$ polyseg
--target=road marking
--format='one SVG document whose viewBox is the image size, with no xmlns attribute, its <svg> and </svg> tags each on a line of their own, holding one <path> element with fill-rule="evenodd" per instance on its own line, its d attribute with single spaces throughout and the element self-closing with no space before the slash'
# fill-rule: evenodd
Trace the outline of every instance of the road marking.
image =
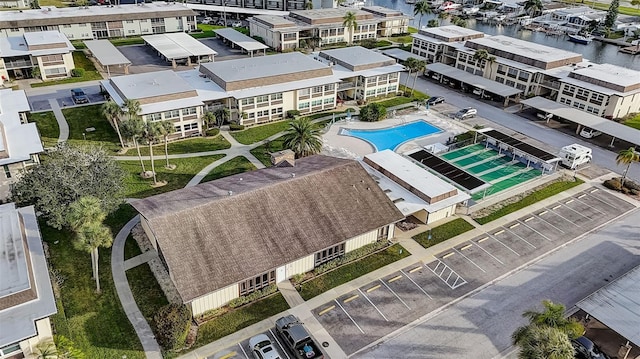
<svg viewBox="0 0 640 359">
<path fill-rule="evenodd" d="M 530 246 L 535 249 L 537 249 L 537 247 L 532 244 L 523 238 L 523 237 L 512 231 L 508 231 L 526 243 Z"/>
<path fill-rule="evenodd" d="M 450 252 L 448 253 L 443 256 L 442 255 L 442 259 L 445 259 L 455 254 L 453 253 L 455 252 Z"/>
<path fill-rule="evenodd" d="M 366 290 L 367 293 L 369 293 L 380 288 L 380 287 L 379 283 L 378 285 L 376 285 Z"/>
<path fill-rule="evenodd" d="M 590 193 L 593 193 L 598 191 L 598 189 L 596 188 L 592 190 L 591 189 Z"/>
<path fill-rule="evenodd" d="M 575 201 L 573 200 L 575 199 L 572 199 L 570 200 L 565 202 L 565 204 L 569 204 Z"/>
<path fill-rule="evenodd" d="M 541 216 L 549 212 L 545 210 L 545 211 L 539 213 L 538 215 Z"/>
<path fill-rule="evenodd" d="M 378 312 L 385 320 L 385 321 L 389 321 L 386 317 L 372 301 L 359 289 L 358 290 L 363 296 Z"/>
<path fill-rule="evenodd" d="M 290 356 L 289 356 L 287 351 L 284 348 L 280 342 L 280 341 L 277 337 L 270 328 L 269 331 L 276 342 L 281 349 L 282 350 L 282 354 L 283 352 L 287 358 L 288 359 L 290 359 Z"/>
<path fill-rule="evenodd" d="M 601 211 L 597 208 L 592 205 L 590 205 L 587 203 L 583 201 L 578 200 L 578 201 L 587 206 L 590 208 L 594 209 L 595 210 L 601 214 L 607 216 L 605 215 L 609 215 L 608 214 Z"/>
<path fill-rule="evenodd" d="M 536 217 L 530 217 L 526 219 L 525 218 L 524 222 L 528 222 L 534 219 Z"/>
<path fill-rule="evenodd" d="M 586 220 L 590 220 L 592 219 L 588 217 L 568 206 L 566 206 L 568 209 L 576 213 L 582 217 L 588 219 Z"/>
<path fill-rule="evenodd" d="M 496 257 L 491 254 L 491 253 L 487 251 L 482 247 L 480 245 L 476 244 L 476 246 L 493 258 L 501 264 L 504 265 L 504 263 Z M 486 236 L 485 238 L 487 238 Z"/>
<path fill-rule="evenodd" d="M 486 273 L 486 271 L 473 261 L 462 253 L 456 249 L 454 247 L 454 250 L 460 254 L 464 258 L 483 272 Z"/>
<path fill-rule="evenodd" d="M 473 246 L 472 244 L 467 244 L 469 245 L 464 246 L 461 248 L 459 249 L 461 250 L 465 250 Z"/>
<path fill-rule="evenodd" d="M 593 198 L 617 210 L 618 208 L 618 206 L 612 204 L 607 201 L 606 201 L 595 196 L 590 196 Z"/>
<path fill-rule="evenodd" d="M 493 239 L 502 245 L 506 248 L 508 249 L 518 256 L 520 256 L 520 254 L 496 238 L 492 236 L 491 238 Z"/>
<path fill-rule="evenodd" d="M 249 358 L 246 352 L 240 343 L 238 343 L 238 345 L 242 351 L 246 359 L 250 359 Z"/>
<path fill-rule="evenodd" d="M 480 243 L 488 239 L 490 237 L 484 237 L 480 239 L 476 242 L 479 243 Z"/>
<path fill-rule="evenodd" d="M 520 224 L 521 223 L 516 223 L 512 225 L 508 228 L 512 229 L 519 226 Z"/>
<path fill-rule="evenodd" d="M 393 295 L 394 293 L 394 295 L 407 309 L 411 310 L 411 309 L 390 287 L 380 279 L 379 280 L 386 288 L 390 290 Z"/>
<path fill-rule="evenodd" d="M 344 300 L 343 303 L 347 303 L 356 299 L 360 296 L 356 294 Z"/>
<path fill-rule="evenodd" d="M 410 277 L 402 270 L 399 271 L 402 273 L 415 285 L 429 298 L 432 299 L 432 297 L 420 286 Z"/>
<path fill-rule="evenodd" d="M 584 194 L 584 193 L 577 197 L 579 199 L 585 198 L 583 197 L 587 196 L 587 194 Z"/>
<path fill-rule="evenodd" d="M 505 230 L 501 230 L 499 231 L 494 233 L 494 235 L 499 235 L 505 232 Z"/>
<path fill-rule="evenodd" d="M 430 266 L 426 265 L 427 268 L 429 269 L 448 286 L 452 289 L 454 289 L 467 283 L 466 280 L 459 275 L 451 268 L 443 262 L 437 259 L 437 263 L 436 267 L 432 269 Z M 457 276 L 453 284 L 449 284 L 449 280 L 453 275 Z M 450 271 L 446 279 L 442 276 L 447 269 Z M 442 263 L 443 268 L 441 272 L 439 273 L 436 272 Z M 459 285 L 458 283 L 461 279 L 461 283 Z"/>
<path fill-rule="evenodd" d="M 395 277 L 390 279 L 389 282 L 390 283 L 402 278 L 402 277 L 403 276 L 399 275 Z"/>
<path fill-rule="evenodd" d="M 237 352 L 235 351 L 233 351 L 219 358 L 222 359 L 228 359 L 233 357 L 237 355 Z"/>
<path fill-rule="evenodd" d="M 552 207 L 552 210 L 556 210 L 561 207 L 561 205 L 557 205 L 554 207 Z"/>
<path fill-rule="evenodd" d="M 366 334 L 365 333 L 362 329 L 356 322 L 349 314 L 345 309 L 338 301 L 334 299 L 334 301 L 344 312 L 347 316 L 354 324 L 359 330 L 362 334 Z"/>
<path fill-rule="evenodd" d="M 409 273 L 413 273 L 422 269 L 422 266 L 418 266 L 414 268 L 410 270 L 409 269 Z"/>
<path fill-rule="evenodd" d="M 579 225 L 578 225 L 572 221 L 566 218 L 557 212 L 554 212 L 555 215 L 572 224 L 577 227 L 579 227 Z"/>
<path fill-rule="evenodd" d="M 335 305 L 331 305 L 333 306 L 330 306 L 324 309 L 317 314 L 320 316 L 327 313 L 332 310 L 335 309 Z"/>
<path fill-rule="evenodd" d="M 534 228 L 530 226 L 525 223 L 522 224 L 538 234 L 546 239 L 551 242 L 553 241 L 546 236 Z"/>
</svg>

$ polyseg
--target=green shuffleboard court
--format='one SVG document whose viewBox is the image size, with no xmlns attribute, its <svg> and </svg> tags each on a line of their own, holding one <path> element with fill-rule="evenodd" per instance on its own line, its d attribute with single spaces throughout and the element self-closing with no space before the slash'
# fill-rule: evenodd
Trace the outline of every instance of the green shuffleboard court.
<svg viewBox="0 0 640 359">
<path fill-rule="evenodd" d="M 472 153 L 478 151 L 482 150 L 486 147 L 485 146 L 481 144 L 477 144 L 473 145 L 454 150 L 442 155 L 441 157 L 447 160 L 452 160 Z"/>
</svg>

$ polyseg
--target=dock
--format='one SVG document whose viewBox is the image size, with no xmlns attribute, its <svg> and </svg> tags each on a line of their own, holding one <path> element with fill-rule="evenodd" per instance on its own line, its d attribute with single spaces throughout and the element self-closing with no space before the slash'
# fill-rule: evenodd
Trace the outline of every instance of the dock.
<svg viewBox="0 0 640 359">
<path fill-rule="evenodd" d="M 619 51 L 628 54 L 635 55 L 640 54 L 640 45 L 636 45 L 632 46 L 629 46 L 620 48 Z"/>
</svg>

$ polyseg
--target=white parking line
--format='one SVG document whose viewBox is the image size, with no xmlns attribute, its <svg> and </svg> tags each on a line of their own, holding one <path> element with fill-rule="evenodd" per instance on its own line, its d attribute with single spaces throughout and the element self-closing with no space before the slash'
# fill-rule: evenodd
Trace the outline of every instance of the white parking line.
<svg viewBox="0 0 640 359">
<path fill-rule="evenodd" d="M 579 195 L 579 197 L 575 199 L 579 202 L 580 202 L 585 205 L 595 210 L 601 214 L 604 215 L 606 215 L 607 214 L 601 211 L 597 208 L 579 199 L 581 198 Z M 586 194 L 583 194 L 583 196 L 586 196 Z"/>
<path fill-rule="evenodd" d="M 605 204 L 606 205 L 615 209 L 619 209 L 618 208 L 617 206 L 610 203 L 609 202 L 599 198 L 596 196 L 594 195 L 590 196 L 590 197 L 595 199 Z M 592 192 L 593 194 L 593 191 Z"/>
<path fill-rule="evenodd" d="M 553 241 L 546 236 L 534 228 L 530 226 L 523 222 L 522 224 L 538 234 L 547 240 L 551 242 Z"/>
<path fill-rule="evenodd" d="M 394 293 L 394 295 L 407 309 L 411 310 L 411 309 L 390 287 L 381 279 L 378 280 L 386 287 L 386 288 L 390 290 L 393 295 Z"/>
<path fill-rule="evenodd" d="M 561 233 L 565 233 L 564 231 L 559 228 L 543 218 L 539 216 L 538 218 L 554 228 Z M 546 210 L 545 212 L 547 212 Z"/>
<path fill-rule="evenodd" d="M 249 359 L 249 357 L 244 349 L 240 343 L 238 343 L 238 345 L 243 353 L 246 359 Z"/>
<path fill-rule="evenodd" d="M 491 235 L 489 235 L 490 237 L 502 245 L 506 248 L 508 249 L 518 256 L 520 256 L 521 255 L 514 250 L 493 236 Z"/>
<path fill-rule="evenodd" d="M 555 215 L 572 224 L 577 227 L 579 227 L 579 225 L 578 225 L 572 221 L 566 218 L 555 211 L 553 211 Z"/>
<path fill-rule="evenodd" d="M 359 289 L 358 290 L 363 296 L 378 312 L 385 320 L 386 321 L 388 321 L 387 317 L 385 316 L 373 302 Z"/>
<path fill-rule="evenodd" d="M 437 258 L 437 263 L 438 263 L 434 269 L 427 265 L 424 266 L 430 270 L 448 286 L 452 289 L 454 289 L 467 283 L 467 281 L 458 274 L 451 268 L 445 263 L 438 259 Z M 449 284 L 449 280 L 453 275 L 457 276 L 453 284 Z M 446 279 L 441 275 L 447 270 L 449 270 L 449 274 Z M 443 270 L 439 273 L 436 272 L 439 267 L 442 263 Z M 461 282 L 458 284 L 459 280 Z"/>
<path fill-rule="evenodd" d="M 477 243 L 474 244 L 483 251 L 494 259 L 501 264 L 504 265 L 504 263 L 500 260 L 494 256 L 489 252 L 487 251 L 483 248 Z"/>
<path fill-rule="evenodd" d="M 286 359 L 291 359 L 288 353 L 280 342 L 280 341 L 277 337 L 270 328 L 269 331 L 276 342 L 280 348 L 282 352 L 288 358 Z"/>
<path fill-rule="evenodd" d="M 458 250 L 455 248 L 453 248 L 455 251 L 461 255 L 466 259 L 472 264 L 483 272 L 486 273 L 486 271 L 473 261 Z"/>
<path fill-rule="evenodd" d="M 573 211 L 584 218 L 588 219 L 586 220 L 590 220 L 592 219 L 587 216 L 586 216 L 570 207 L 565 205 L 565 207 Z"/>
<path fill-rule="evenodd" d="M 425 290 L 421 287 L 410 277 L 401 269 L 400 272 L 403 274 L 427 296 L 428 298 L 433 299 Z"/>
<path fill-rule="evenodd" d="M 510 230 L 508 231 L 530 246 L 535 249 L 537 249 L 538 248 L 526 240 L 521 236 L 514 232 Z"/>
<path fill-rule="evenodd" d="M 344 312 L 348 317 L 361 332 L 362 334 L 366 334 L 365 333 L 362 329 L 356 322 L 349 314 L 345 309 L 339 302 L 338 300 L 334 299 L 334 301 Z"/>
</svg>

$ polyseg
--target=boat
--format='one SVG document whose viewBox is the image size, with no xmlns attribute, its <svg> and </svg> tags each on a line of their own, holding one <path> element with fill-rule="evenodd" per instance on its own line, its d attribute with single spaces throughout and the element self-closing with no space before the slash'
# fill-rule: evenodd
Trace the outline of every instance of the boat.
<svg viewBox="0 0 640 359">
<path fill-rule="evenodd" d="M 415 4 L 416 2 L 416 0 L 405 0 L 407 4 Z"/>
<path fill-rule="evenodd" d="M 569 36 L 569 41 L 581 44 L 588 44 L 592 41 L 594 37 L 590 35 L 568 34 L 568 38 Z"/>
</svg>

